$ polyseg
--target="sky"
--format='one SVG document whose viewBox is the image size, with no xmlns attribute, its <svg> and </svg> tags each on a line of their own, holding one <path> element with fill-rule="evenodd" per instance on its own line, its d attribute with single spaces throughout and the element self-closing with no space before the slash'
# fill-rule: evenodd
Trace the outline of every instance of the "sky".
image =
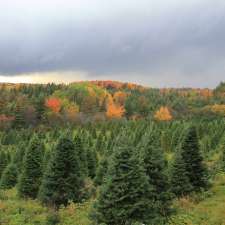
<svg viewBox="0 0 225 225">
<path fill-rule="evenodd" d="M 115 0 L 111 1 L 103 0 L 0 0 L 0 82 L 13 82 L 44 83 L 49 82 L 66 83 L 81 80 L 116 80 L 137 83 L 153 87 L 208 87 L 213 88 L 221 81 L 225 81 L 225 0 Z"/>
</svg>

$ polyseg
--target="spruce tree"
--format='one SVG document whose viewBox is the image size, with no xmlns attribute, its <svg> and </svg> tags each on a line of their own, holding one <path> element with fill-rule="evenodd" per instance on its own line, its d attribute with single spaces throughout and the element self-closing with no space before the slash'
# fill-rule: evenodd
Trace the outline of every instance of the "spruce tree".
<svg viewBox="0 0 225 225">
<path fill-rule="evenodd" d="M 39 199 L 44 203 L 51 206 L 57 208 L 61 205 L 67 205 L 69 201 L 78 202 L 80 201 L 81 193 L 81 189 L 83 186 L 82 173 L 80 168 L 79 159 L 79 153 L 75 147 L 73 141 L 69 138 L 65 137 L 61 137 L 58 142 L 55 151 L 52 156 L 50 162 L 44 175 L 42 183 L 39 194 Z"/>
<path fill-rule="evenodd" d="M 203 163 L 203 158 L 200 152 L 197 133 L 195 127 L 190 127 L 187 132 L 184 138 L 181 149 L 181 156 L 186 168 L 187 175 L 192 186 L 194 191 L 198 191 L 202 188 L 207 188 L 206 169 Z"/>
<path fill-rule="evenodd" d="M 128 141 L 124 136 L 114 151 L 107 174 L 107 178 L 101 187 L 99 196 L 94 206 L 92 217 L 93 221 L 97 224 L 118 225 L 131 224 L 136 222 L 140 222 L 144 223 L 147 222 L 154 212 L 151 211 L 151 203 L 148 198 L 150 194 L 150 188 L 147 177 L 142 166 L 140 165 L 140 161 L 136 154 L 134 154 L 134 150 L 132 146 L 128 146 Z"/>
<path fill-rule="evenodd" d="M 2 174 L 8 163 L 8 161 L 6 153 L 4 151 L 0 151 L 0 179 L 2 175 Z"/>
<path fill-rule="evenodd" d="M 100 161 L 98 167 L 96 171 L 96 175 L 94 180 L 94 184 L 97 185 L 101 185 L 103 182 L 107 173 L 108 165 L 108 161 L 106 157 L 104 155 L 103 157 Z"/>
<path fill-rule="evenodd" d="M 23 159 L 25 154 L 26 144 L 28 143 L 24 142 L 20 142 L 17 147 L 16 150 L 15 154 L 13 156 L 12 160 L 15 165 L 17 167 L 17 171 L 19 175 L 20 174 L 23 166 Z"/>
<path fill-rule="evenodd" d="M 0 180 L 0 188 L 3 189 L 9 189 L 15 186 L 17 182 L 17 167 L 14 165 L 16 164 L 10 163 L 5 169 L 3 172 L 2 176 Z"/>
<path fill-rule="evenodd" d="M 17 105 L 15 111 L 15 118 L 13 122 L 13 127 L 16 128 L 20 128 L 24 127 L 25 123 L 24 114 L 24 109 L 21 105 Z"/>
<path fill-rule="evenodd" d="M 147 131 L 142 140 L 140 148 L 141 148 L 140 156 L 147 176 L 149 184 L 153 187 L 152 194 L 152 200 L 154 203 L 154 209 L 158 216 L 155 218 L 154 223 L 159 223 L 166 220 L 169 215 L 171 211 L 170 207 L 171 205 L 172 195 L 170 191 L 169 181 L 166 172 L 166 164 L 162 150 L 156 143 L 156 138 L 152 131 Z"/>
<path fill-rule="evenodd" d="M 31 140 L 25 154 L 21 175 L 19 179 L 18 190 L 20 197 L 23 197 L 36 198 L 40 186 L 42 174 L 42 164 L 44 151 L 44 147 L 36 135 L 31 139 Z"/>
<path fill-rule="evenodd" d="M 225 136 L 221 138 L 223 139 L 222 140 L 220 145 L 220 149 L 222 154 L 221 161 L 221 169 L 224 173 L 225 171 Z"/>
<path fill-rule="evenodd" d="M 182 197 L 188 194 L 192 191 L 192 186 L 189 180 L 186 169 L 185 164 L 179 152 L 178 152 L 173 163 L 171 171 L 171 190 L 173 194 L 179 198 L 180 197 Z"/>
<path fill-rule="evenodd" d="M 93 179 L 94 178 L 96 174 L 97 162 L 97 154 L 95 150 L 91 148 L 87 149 L 87 159 L 88 173 L 89 177 Z"/>
<path fill-rule="evenodd" d="M 88 175 L 88 171 L 87 156 L 86 147 L 85 149 L 82 143 L 82 141 L 79 135 L 77 135 L 74 140 L 75 147 L 76 151 L 78 154 L 78 155 L 80 162 L 80 167 L 82 175 L 86 176 Z"/>
</svg>

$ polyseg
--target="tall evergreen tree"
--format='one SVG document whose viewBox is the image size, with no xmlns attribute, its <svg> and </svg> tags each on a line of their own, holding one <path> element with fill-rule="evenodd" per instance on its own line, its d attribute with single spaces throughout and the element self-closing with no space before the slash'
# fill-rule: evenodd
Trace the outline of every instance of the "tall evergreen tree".
<svg viewBox="0 0 225 225">
<path fill-rule="evenodd" d="M 43 179 L 39 194 L 39 197 L 42 202 L 53 207 L 57 208 L 61 205 L 67 205 L 70 200 L 76 202 L 80 201 L 81 190 L 83 183 L 79 161 L 79 155 L 78 157 L 79 152 L 75 148 L 73 141 L 69 138 L 61 137 L 56 147 L 54 154 L 53 154 Z"/>
<path fill-rule="evenodd" d="M 15 111 L 15 118 L 13 123 L 13 127 L 16 128 L 20 128 L 24 127 L 25 123 L 24 114 L 24 109 L 21 105 L 17 105 Z"/>
<path fill-rule="evenodd" d="M 108 160 L 104 155 L 103 157 L 100 161 L 98 167 L 96 171 L 96 175 L 94 181 L 95 185 L 100 185 L 102 184 L 107 173 L 108 165 Z"/>
<path fill-rule="evenodd" d="M 192 190 L 193 189 L 188 177 L 186 169 L 185 164 L 179 152 L 178 152 L 173 163 L 171 171 L 171 190 L 173 194 L 179 198 L 180 197 L 182 197 L 190 193 Z"/>
<path fill-rule="evenodd" d="M 187 175 L 192 186 L 194 191 L 198 191 L 202 188 L 206 188 L 207 187 L 206 170 L 203 163 L 203 158 L 200 152 L 197 133 L 196 128 L 192 126 L 188 130 L 184 138 L 181 149 L 181 156 L 186 168 Z"/>
<path fill-rule="evenodd" d="M 6 153 L 4 151 L 0 151 L 0 179 L 2 175 L 2 174 L 8 163 L 8 161 Z"/>
<path fill-rule="evenodd" d="M 16 164 L 10 163 L 5 169 L 3 172 L 2 176 L 0 180 L 0 188 L 3 189 L 9 189 L 15 186 L 17 182 L 17 167 L 14 165 Z"/>
<path fill-rule="evenodd" d="M 89 177 L 93 179 L 94 178 L 96 174 L 97 162 L 97 154 L 95 150 L 95 149 L 90 148 L 88 149 L 87 150 L 87 159 L 88 173 Z"/>
<path fill-rule="evenodd" d="M 84 144 L 83 146 L 82 141 L 79 135 L 76 135 L 75 139 L 74 140 L 75 147 L 76 151 L 78 154 L 78 155 L 80 162 L 80 167 L 82 175 L 86 176 L 88 175 L 88 171 L 87 156 L 86 148 L 84 148 Z"/>
<path fill-rule="evenodd" d="M 44 151 L 44 147 L 36 135 L 34 135 L 34 136 L 31 140 L 25 154 L 21 175 L 19 179 L 18 190 L 19 195 L 22 197 L 36 198 L 40 186 L 42 174 L 42 164 Z"/>
<path fill-rule="evenodd" d="M 222 139 L 221 148 L 222 153 L 221 164 L 221 168 L 224 173 L 225 171 L 225 135 Z"/>
<path fill-rule="evenodd" d="M 18 175 L 19 174 L 20 174 L 22 170 L 23 164 L 23 160 L 25 153 L 26 145 L 27 143 L 22 141 L 22 142 L 19 143 L 16 149 L 16 151 L 14 155 L 13 156 L 12 160 L 15 165 L 17 168 Z"/>
<path fill-rule="evenodd" d="M 156 138 L 152 131 L 147 131 L 142 140 L 141 145 L 141 151 L 140 156 L 143 163 L 146 174 L 147 175 L 149 184 L 153 187 L 152 194 L 152 200 L 154 203 L 154 209 L 158 215 L 158 222 L 166 220 L 169 215 L 171 210 L 170 211 L 172 196 L 170 190 L 169 181 L 166 172 L 166 164 L 162 150 L 159 146 L 155 143 L 157 139 Z M 157 223 L 156 219 L 154 223 Z"/>
<path fill-rule="evenodd" d="M 136 222 L 140 222 L 145 223 L 152 216 L 151 207 L 151 201 L 150 203 L 148 197 L 150 194 L 150 187 L 146 176 L 143 168 L 140 164 L 140 162 L 134 151 L 132 146 L 128 146 L 128 141 L 124 136 L 116 148 L 114 152 L 110 166 L 107 173 L 107 178 L 105 182 L 102 186 L 100 192 L 98 199 L 94 206 L 94 211 L 92 215 L 93 220 L 97 224 L 118 225 L 131 224 Z"/>
</svg>

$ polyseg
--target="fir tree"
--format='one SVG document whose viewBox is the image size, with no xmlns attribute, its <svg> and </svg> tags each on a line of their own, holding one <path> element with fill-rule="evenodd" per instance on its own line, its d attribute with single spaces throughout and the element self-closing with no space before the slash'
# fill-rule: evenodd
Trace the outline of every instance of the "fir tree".
<svg viewBox="0 0 225 225">
<path fill-rule="evenodd" d="M 96 174 L 97 160 L 97 156 L 96 151 L 90 148 L 87 151 L 87 159 L 88 173 L 89 177 L 93 179 L 94 178 Z"/>
<path fill-rule="evenodd" d="M 170 190 L 169 182 L 168 178 L 166 174 L 166 164 L 163 153 L 160 147 L 155 143 L 157 139 L 156 138 L 152 132 L 146 132 L 142 140 L 141 147 L 141 152 L 140 154 L 148 180 L 149 184 L 153 187 L 152 194 L 152 200 L 154 203 L 154 209 L 158 216 L 157 215 L 158 222 L 166 220 L 169 215 L 171 211 L 170 209 L 172 197 Z M 157 223 L 155 219 L 155 223 Z"/>
<path fill-rule="evenodd" d="M 104 156 L 100 161 L 100 162 L 97 169 L 96 174 L 94 181 L 95 185 L 100 185 L 102 184 L 105 177 L 107 173 L 108 165 L 108 161 L 106 157 Z"/>
<path fill-rule="evenodd" d="M 82 142 L 81 138 L 77 135 L 74 140 L 75 147 L 76 151 L 78 154 L 79 159 L 80 161 L 80 165 L 81 173 L 85 176 L 89 175 L 88 174 L 87 156 L 87 154 L 86 150 L 83 145 Z"/>
<path fill-rule="evenodd" d="M 181 149 L 181 156 L 186 168 L 187 175 L 192 186 L 194 191 L 198 191 L 202 188 L 207 188 L 206 170 L 203 164 L 203 158 L 200 152 L 197 133 L 195 127 L 190 127 L 187 132 L 187 133 L 184 138 Z"/>
<path fill-rule="evenodd" d="M 150 191 L 150 187 L 146 176 L 138 158 L 134 153 L 133 147 L 128 147 L 127 143 L 127 139 L 121 138 L 125 140 L 120 141 L 119 146 L 115 149 L 110 166 L 107 173 L 107 178 L 105 182 L 102 186 L 100 192 L 98 199 L 94 206 L 94 211 L 92 217 L 96 224 L 118 225 L 131 224 L 137 222 L 146 222 L 152 216 L 151 207 L 151 203 L 148 198 Z"/>
<path fill-rule="evenodd" d="M 17 147 L 15 154 L 14 153 L 13 158 L 12 160 L 15 165 L 17 167 L 17 171 L 19 175 L 20 174 L 22 170 L 23 164 L 23 160 L 25 152 L 26 147 L 24 146 L 26 146 L 26 142 L 20 142 Z"/>
<path fill-rule="evenodd" d="M 13 127 L 16 128 L 20 128 L 24 127 L 25 123 L 24 114 L 24 110 L 22 106 L 21 105 L 17 105 L 15 111 L 15 118 L 13 123 Z"/>
<path fill-rule="evenodd" d="M 8 163 L 8 161 L 6 153 L 4 151 L 0 151 L 0 179 L 2 175 L 2 174 Z"/>
<path fill-rule="evenodd" d="M 40 200 L 44 203 L 51 206 L 57 208 L 61 205 L 67 205 L 70 200 L 74 202 L 80 201 L 81 193 L 81 189 L 83 186 L 83 182 L 81 174 L 81 171 L 79 163 L 79 155 L 78 157 L 79 152 L 75 149 L 75 145 L 70 138 L 61 137 L 57 145 L 54 153 L 49 164 L 44 176 L 40 190 L 39 195 Z"/>
<path fill-rule="evenodd" d="M 18 187 L 18 192 L 21 197 L 25 197 L 36 198 L 40 186 L 42 174 L 42 164 L 44 151 L 44 147 L 43 145 L 37 137 L 36 134 L 31 140 L 25 154 L 25 156 L 23 164 L 21 176 L 20 175 Z"/>
<path fill-rule="evenodd" d="M 222 153 L 221 164 L 221 168 L 224 173 L 225 171 L 225 135 L 222 139 L 221 148 Z"/>
<path fill-rule="evenodd" d="M 171 190 L 178 198 L 181 197 L 182 197 L 188 194 L 192 191 L 192 186 L 189 180 L 186 169 L 185 164 L 179 152 L 178 152 L 173 163 L 171 171 Z"/>
<path fill-rule="evenodd" d="M 17 167 L 14 165 L 16 164 L 10 163 L 5 169 L 3 172 L 0 182 L 0 188 L 3 189 L 9 189 L 15 186 L 17 182 Z"/>
</svg>

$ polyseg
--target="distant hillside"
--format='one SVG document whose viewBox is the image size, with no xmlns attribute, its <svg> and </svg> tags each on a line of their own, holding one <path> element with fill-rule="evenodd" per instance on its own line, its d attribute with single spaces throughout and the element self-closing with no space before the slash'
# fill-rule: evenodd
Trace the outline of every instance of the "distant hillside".
<svg viewBox="0 0 225 225">
<path fill-rule="evenodd" d="M 135 120 L 144 118 L 163 121 L 184 119 L 197 118 L 206 118 L 225 117 L 225 83 L 221 83 L 215 90 L 208 89 L 176 88 L 159 89 L 147 87 L 131 83 L 124 83 L 116 81 L 84 81 L 82 82 L 75 82 L 67 85 L 63 84 L 20 84 L 0 83 L 0 125 L 2 128 L 35 126 L 43 123 L 50 125 L 62 125 L 67 123 L 72 124 L 101 121 L 112 119 L 131 119 Z"/>
</svg>

